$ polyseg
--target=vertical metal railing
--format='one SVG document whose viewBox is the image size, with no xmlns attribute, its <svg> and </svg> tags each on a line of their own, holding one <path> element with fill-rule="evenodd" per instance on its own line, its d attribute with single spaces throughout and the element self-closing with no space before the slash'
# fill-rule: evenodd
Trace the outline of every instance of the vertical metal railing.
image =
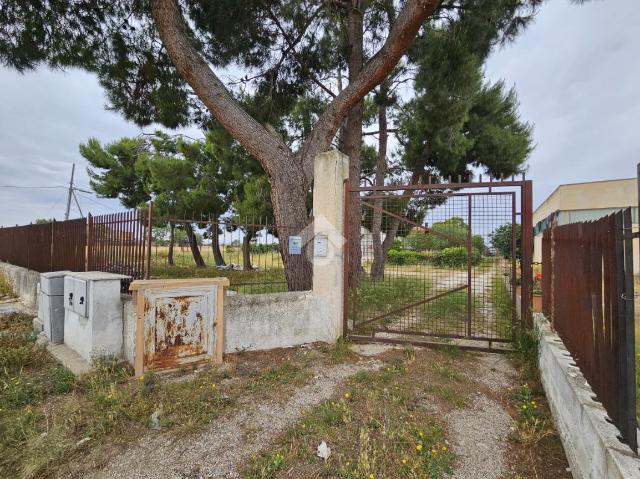
<svg viewBox="0 0 640 479">
<path fill-rule="evenodd" d="M 594 221 L 557 226 L 543 233 L 543 308 L 569 351 L 613 423 L 619 430 L 623 441 L 636 451 L 637 447 L 635 335 L 634 314 L 633 241 L 631 208 Z"/>
</svg>

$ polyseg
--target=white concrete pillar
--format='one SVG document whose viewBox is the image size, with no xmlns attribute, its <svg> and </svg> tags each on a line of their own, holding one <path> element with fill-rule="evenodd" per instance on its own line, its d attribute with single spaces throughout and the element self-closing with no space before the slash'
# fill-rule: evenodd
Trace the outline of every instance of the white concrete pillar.
<svg viewBox="0 0 640 479">
<path fill-rule="evenodd" d="M 314 218 L 313 243 L 310 248 L 313 252 L 313 283 L 314 307 L 310 316 L 317 331 L 319 340 L 334 343 L 342 334 L 343 300 L 343 249 L 345 242 L 343 229 L 344 221 L 344 182 L 348 179 L 349 169 L 348 157 L 336 150 L 320 153 L 315 159 L 314 168 L 313 211 Z"/>
</svg>

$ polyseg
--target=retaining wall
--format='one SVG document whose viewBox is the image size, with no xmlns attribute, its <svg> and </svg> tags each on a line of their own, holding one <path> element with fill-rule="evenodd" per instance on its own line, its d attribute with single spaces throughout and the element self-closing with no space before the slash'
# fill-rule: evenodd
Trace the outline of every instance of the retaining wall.
<svg viewBox="0 0 640 479">
<path fill-rule="evenodd" d="M 605 419 L 607 415 L 602 405 L 593 399 L 594 393 L 575 363 L 559 336 L 553 332 L 545 316 L 537 312 L 534 316 L 535 327 L 539 335 L 539 368 L 543 386 L 570 465 L 572 474 L 575 479 L 598 478 L 618 479 L 625 478 L 640 478 L 640 458 L 617 438 L 619 431 Z"/>
<path fill-rule="evenodd" d="M 28 308 L 33 309 L 37 309 L 37 301 L 38 285 L 40 281 L 40 273 L 7 263 L 0 262 L 0 272 L 8 279 L 12 286 L 14 291 Z"/>
</svg>

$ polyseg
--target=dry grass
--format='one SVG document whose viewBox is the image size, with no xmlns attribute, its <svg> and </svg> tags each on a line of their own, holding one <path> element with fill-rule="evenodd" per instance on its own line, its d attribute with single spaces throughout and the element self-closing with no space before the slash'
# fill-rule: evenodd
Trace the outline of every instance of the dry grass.
<svg viewBox="0 0 640 479">
<path fill-rule="evenodd" d="M 0 328 L 0 477 L 24 478 L 49 477 L 70 461 L 78 461 L 86 455 L 110 455 L 114 449 L 108 445 L 131 443 L 146 434 L 150 427 L 157 427 L 175 434 L 190 434 L 206 427 L 211 420 L 228 411 L 232 411 L 238 399 L 248 394 L 265 398 L 277 395 L 287 396 L 296 387 L 306 382 L 310 376 L 310 364 L 306 356 L 276 352 L 262 356 L 243 355 L 243 364 L 251 365 L 241 370 L 229 365 L 225 368 L 207 367 L 195 373 L 186 369 L 173 378 L 161 378 L 152 373 L 133 379 L 129 366 L 107 358 L 96 362 L 92 373 L 78 379 L 51 359 L 45 349 L 37 346 L 32 335 L 29 316 L 13 315 L 1 318 Z M 89 463 L 103 463 L 105 458 L 95 457 Z M 151 417 L 155 412 L 159 417 L 156 425 Z"/>
<path fill-rule="evenodd" d="M 0 273 L 0 300 L 4 300 L 14 298 L 15 296 L 12 286 L 8 280 L 4 275 Z"/>
</svg>

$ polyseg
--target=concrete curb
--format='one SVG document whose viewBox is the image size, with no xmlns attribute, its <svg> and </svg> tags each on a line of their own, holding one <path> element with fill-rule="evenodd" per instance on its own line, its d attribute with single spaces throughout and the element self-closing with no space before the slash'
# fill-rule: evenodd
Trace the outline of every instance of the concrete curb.
<svg viewBox="0 0 640 479">
<path fill-rule="evenodd" d="M 640 478 L 640 459 L 624 444 L 618 440 L 619 431 L 605 419 L 608 415 L 601 404 L 593 400 L 594 394 L 558 335 L 552 331 L 549 323 L 543 314 L 534 314 L 534 323 L 539 336 L 539 367 L 543 386 L 573 474 L 574 479 L 599 478 L 617 479 L 628 478 Z"/>
</svg>

